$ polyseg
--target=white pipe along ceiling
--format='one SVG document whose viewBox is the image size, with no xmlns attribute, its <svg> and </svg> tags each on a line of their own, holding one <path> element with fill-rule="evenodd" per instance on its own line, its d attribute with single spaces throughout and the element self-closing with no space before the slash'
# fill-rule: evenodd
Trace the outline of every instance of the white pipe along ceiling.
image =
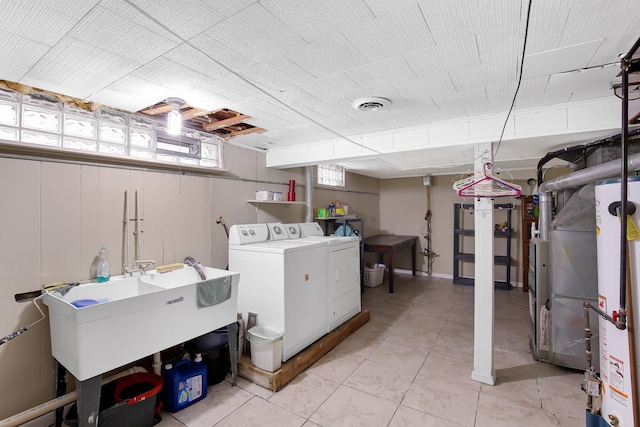
<svg viewBox="0 0 640 427">
<path fill-rule="evenodd" d="M 461 0 L 422 0 L 395 2 L 376 0 L 305 2 L 278 2 L 247 0 L 156 2 L 137 0 L 15 0 L 3 5 L 0 35 L 0 79 L 131 112 L 139 112 L 169 98 L 179 98 L 205 112 L 234 110 L 237 119 L 261 131 L 227 138 L 231 143 L 266 152 L 268 166 L 283 168 L 333 162 L 359 174 L 383 178 L 466 172 L 473 168 L 473 145 L 502 140 L 494 157 L 495 168 L 534 169 L 536 161 L 549 151 L 619 133 L 619 100 L 610 88 L 619 71 L 619 55 L 627 51 L 640 34 L 636 0 L 605 1 L 499 0 L 472 2 Z"/>
</svg>

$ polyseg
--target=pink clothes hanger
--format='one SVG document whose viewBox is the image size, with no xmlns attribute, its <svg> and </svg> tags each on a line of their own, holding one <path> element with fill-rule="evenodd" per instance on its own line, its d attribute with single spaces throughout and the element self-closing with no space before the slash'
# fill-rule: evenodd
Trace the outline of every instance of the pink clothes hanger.
<svg viewBox="0 0 640 427">
<path fill-rule="evenodd" d="M 521 187 L 515 184 L 503 180 L 493 175 L 492 172 L 493 167 L 491 162 L 484 162 L 482 172 L 477 171 L 475 175 L 456 182 L 453 187 L 457 192 L 458 196 L 465 197 L 519 197 L 522 193 Z"/>
</svg>

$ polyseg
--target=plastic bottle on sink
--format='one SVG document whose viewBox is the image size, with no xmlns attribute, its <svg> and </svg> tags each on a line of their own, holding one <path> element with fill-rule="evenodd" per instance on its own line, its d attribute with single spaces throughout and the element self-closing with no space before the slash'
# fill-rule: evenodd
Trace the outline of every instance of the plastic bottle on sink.
<svg viewBox="0 0 640 427">
<path fill-rule="evenodd" d="M 108 253 L 106 245 L 102 245 L 100 249 L 98 257 L 97 276 L 97 282 L 101 283 L 109 281 L 110 277 L 110 265 L 108 257 Z"/>
</svg>

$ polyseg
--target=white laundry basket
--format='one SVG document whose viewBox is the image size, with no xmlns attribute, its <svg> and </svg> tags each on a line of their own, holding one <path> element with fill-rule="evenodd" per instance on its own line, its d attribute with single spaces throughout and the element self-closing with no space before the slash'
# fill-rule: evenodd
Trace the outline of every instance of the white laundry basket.
<svg viewBox="0 0 640 427">
<path fill-rule="evenodd" d="M 377 287 L 383 283 L 384 278 L 385 264 L 374 264 L 373 268 L 364 267 L 364 286 L 369 287 Z"/>
<path fill-rule="evenodd" d="M 281 365 L 282 351 L 282 340 L 284 333 L 280 331 L 261 326 L 254 326 L 247 331 L 247 338 L 251 344 L 251 361 L 257 367 L 266 371 L 273 372 L 279 369 Z"/>
</svg>

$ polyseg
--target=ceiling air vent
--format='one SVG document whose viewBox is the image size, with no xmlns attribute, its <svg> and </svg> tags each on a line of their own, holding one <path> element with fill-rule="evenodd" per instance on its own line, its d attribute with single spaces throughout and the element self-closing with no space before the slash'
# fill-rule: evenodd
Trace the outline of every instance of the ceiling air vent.
<svg viewBox="0 0 640 427">
<path fill-rule="evenodd" d="M 391 101 L 385 98 L 377 97 L 370 97 L 368 98 L 361 98 L 354 101 L 352 105 L 355 109 L 363 111 L 373 111 L 380 110 L 387 107 L 391 104 Z"/>
</svg>

